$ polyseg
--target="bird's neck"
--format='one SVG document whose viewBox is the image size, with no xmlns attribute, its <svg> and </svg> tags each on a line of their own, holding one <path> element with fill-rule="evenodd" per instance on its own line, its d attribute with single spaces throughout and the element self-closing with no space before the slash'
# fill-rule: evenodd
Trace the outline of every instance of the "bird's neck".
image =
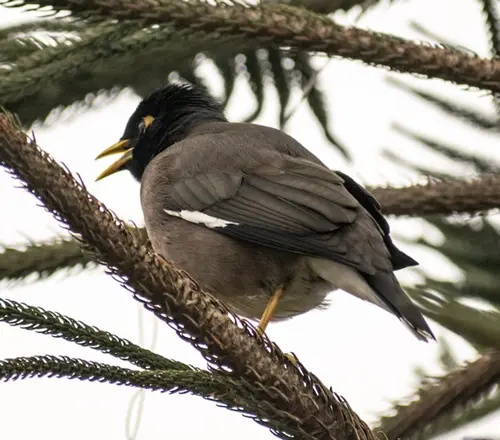
<svg viewBox="0 0 500 440">
<path fill-rule="evenodd" d="M 173 144 L 182 140 L 189 136 L 192 131 L 199 126 L 211 122 L 227 122 L 227 120 L 222 113 L 216 112 L 211 109 L 186 108 L 171 114 L 170 114 L 165 122 L 166 131 L 160 144 L 163 148 L 167 148 Z"/>
</svg>

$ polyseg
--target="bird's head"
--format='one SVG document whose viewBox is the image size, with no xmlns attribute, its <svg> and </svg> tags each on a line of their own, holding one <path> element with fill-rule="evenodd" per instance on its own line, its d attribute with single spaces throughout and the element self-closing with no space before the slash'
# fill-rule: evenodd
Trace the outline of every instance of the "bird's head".
<svg viewBox="0 0 500 440">
<path fill-rule="evenodd" d="M 140 180 L 147 165 L 154 157 L 173 144 L 187 137 L 190 131 L 198 124 L 211 121 L 227 121 L 223 113 L 222 106 L 202 88 L 188 84 L 170 84 L 165 87 L 157 90 L 141 101 L 136 109 L 129 119 L 121 139 L 98 155 L 96 159 L 119 153 L 123 153 L 121 157 L 101 173 L 96 180 L 98 180 L 125 169 L 131 172 L 136 179 Z"/>
</svg>

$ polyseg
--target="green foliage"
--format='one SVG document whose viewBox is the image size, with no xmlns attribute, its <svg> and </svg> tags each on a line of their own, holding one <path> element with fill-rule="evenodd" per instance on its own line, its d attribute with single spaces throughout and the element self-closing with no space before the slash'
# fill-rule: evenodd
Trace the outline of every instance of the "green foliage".
<svg viewBox="0 0 500 440">
<path fill-rule="evenodd" d="M 258 117 L 266 100 L 264 85 L 272 85 L 279 97 L 280 107 L 279 123 L 282 127 L 293 87 L 300 85 L 294 78 L 303 76 L 305 83 L 315 78 L 316 72 L 310 62 L 310 55 L 303 51 L 294 56 L 297 66 L 293 66 L 292 59 L 281 49 L 268 44 L 257 44 L 248 40 L 223 38 L 216 35 L 209 36 L 188 32 L 171 31 L 168 27 L 153 27 L 145 28 L 132 24 L 101 23 L 97 24 L 62 19 L 35 21 L 20 25 L 0 28 L 0 67 L 8 68 L 6 78 L 0 81 L 0 100 L 8 109 L 17 113 L 25 125 L 30 125 L 37 120 L 44 120 L 55 109 L 61 106 L 77 106 L 80 111 L 102 104 L 102 100 L 95 99 L 105 94 L 114 98 L 122 88 L 129 87 L 142 97 L 166 82 L 171 73 L 177 73 L 182 79 L 192 83 L 204 85 L 203 79 L 197 76 L 195 58 L 201 51 L 214 63 L 224 82 L 225 104 L 231 98 L 237 77 L 248 81 L 257 103 L 255 111 L 246 120 L 251 121 Z M 328 127 L 328 107 L 322 92 L 312 83 L 312 89 L 305 96 L 313 112 L 323 129 L 327 138 L 344 156 L 348 157 L 347 150 L 337 142 Z M 267 54 L 267 60 L 259 59 L 259 54 L 263 55 L 263 49 Z M 169 57 L 161 56 L 162 52 L 168 53 Z M 103 40 L 109 44 L 106 49 Z M 243 60 L 236 64 L 236 59 Z"/>
<path fill-rule="evenodd" d="M 497 272 L 500 267 L 500 230 L 486 217 L 464 218 L 446 218 L 430 216 L 424 220 L 440 230 L 444 237 L 443 241 L 437 244 L 422 237 L 415 242 L 439 252 L 462 271 L 462 280 L 455 282 L 438 280 L 424 273 L 424 282 L 417 286 L 405 286 L 406 290 L 421 308 L 424 314 L 452 332 L 460 336 L 480 352 L 493 348 L 500 349 L 500 279 Z M 422 129 L 409 129 L 397 122 L 392 125 L 398 133 L 419 144 L 419 148 L 423 148 L 453 163 L 467 166 L 471 171 L 477 173 L 499 171 L 500 165 L 484 151 L 465 152 L 457 146 L 420 134 Z M 435 95 L 395 79 L 390 79 L 393 85 L 425 101 L 448 117 L 453 118 L 476 129 L 495 135 L 500 127 L 498 119 L 462 106 L 446 98 Z M 438 419 L 422 435 L 414 438 L 427 439 L 454 430 L 500 409 L 500 394 L 496 388 L 473 404 L 451 411 L 446 417 Z M 430 164 L 417 166 L 387 148 L 385 155 L 398 163 L 426 175 L 444 178 L 451 176 L 451 172 L 433 169 Z M 445 372 L 451 372 L 457 367 L 448 346 L 442 353 L 442 367 Z M 423 385 L 428 380 L 427 373 L 420 371 L 419 376 Z"/>
<path fill-rule="evenodd" d="M 0 281 L 19 281 L 24 280 L 29 277 L 32 280 L 37 280 L 44 279 L 52 275 L 61 270 L 73 268 L 77 267 L 81 269 L 89 268 L 96 265 L 94 264 L 91 256 L 83 252 L 78 243 L 73 239 L 64 239 L 60 238 L 41 243 L 31 242 L 26 243 L 23 247 L 12 247 L 4 245 L 0 249 Z"/>
</svg>

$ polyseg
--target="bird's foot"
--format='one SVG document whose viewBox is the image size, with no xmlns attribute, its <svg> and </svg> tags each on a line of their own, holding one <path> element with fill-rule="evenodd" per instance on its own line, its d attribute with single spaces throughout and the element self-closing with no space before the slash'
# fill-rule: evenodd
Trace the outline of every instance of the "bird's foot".
<svg viewBox="0 0 500 440">
<path fill-rule="evenodd" d="M 298 360 L 296 356 L 292 353 L 284 353 L 283 355 L 295 366 L 299 365 L 298 364 Z M 267 335 L 266 335 L 264 330 L 262 329 L 260 325 L 256 328 L 256 333 L 258 334 L 263 338 L 267 338 Z"/>
<path fill-rule="evenodd" d="M 292 353 L 284 353 L 284 355 L 296 368 L 298 365 L 298 358 Z"/>
</svg>

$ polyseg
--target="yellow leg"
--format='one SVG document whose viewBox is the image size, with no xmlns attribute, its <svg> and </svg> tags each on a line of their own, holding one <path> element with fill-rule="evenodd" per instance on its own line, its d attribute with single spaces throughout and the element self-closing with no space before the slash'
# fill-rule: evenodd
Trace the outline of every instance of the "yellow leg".
<svg viewBox="0 0 500 440">
<path fill-rule="evenodd" d="M 276 309 L 279 300 L 283 294 L 283 288 L 279 288 L 273 295 L 270 299 L 262 316 L 260 320 L 259 325 L 257 329 L 261 334 L 264 334 L 268 324 L 272 318 Z"/>
<path fill-rule="evenodd" d="M 257 330 L 262 336 L 264 334 L 268 324 L 272 318 L 278 304 L 279 300 L 283 294 L 283 288 L 279 288 L 273 295 L 270 299 L 263 314 L 258 325 Z M 288 354 L 284 355 L 290 360 L 292 364 L 297 365 L 296 359 L 294 355 Z"/>
</svg>

